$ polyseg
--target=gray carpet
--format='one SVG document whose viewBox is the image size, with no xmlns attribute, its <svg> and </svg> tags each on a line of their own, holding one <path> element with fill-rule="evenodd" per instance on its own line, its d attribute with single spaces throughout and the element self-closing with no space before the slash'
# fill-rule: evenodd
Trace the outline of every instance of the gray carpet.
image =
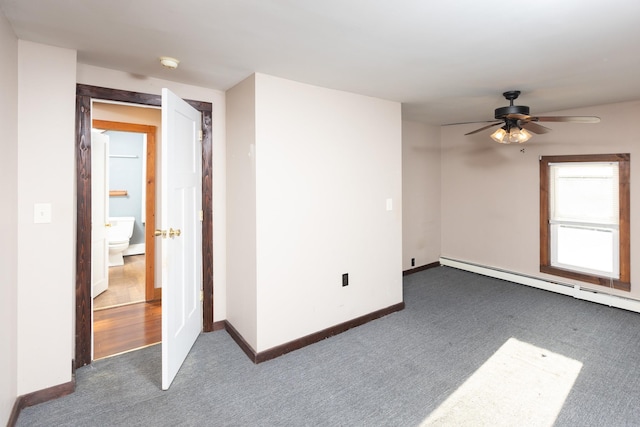
<svg viewBox="0 0 640 427">
<path fill-rule="evenodd" d="M 474 425 L 515 425 L 502 416 L 501 399 L 482 394 L 482 382 L 477 398 L 494 399 L 482 414 L 463 412 L 464 405 L 477 399 L 468 395 L 455 402 L 446 417 L 428 421 L 429 416 L 469 383 L 471 378 L 512 338 L 546 353 L 579 362 L 581 369 L 559 404 L 556 416 L 544 422 L 534 416 L 546 392 L 530 392 L 525 401 L 517 402 L 523 408 L 517 425 L 600 426 L 640 425 L 640 315 L 450 268 L 439 267 L 404 277 L 406 309 L 260 365 L 253 365 L 224 330 L 201 335 L 169 391 L 160 391 L 160 346 L 155 346 L 96 362 L 77 371 L 77 389 L 74 394 L 21 411 L 18 426 L 334 426 L 411 426 L 459 424 Z M 508 378 L 493 378 L 491 388 L 496 394 Z M 506 402 L 516 402 L 520 393 L 503 393 Z M 551 372 L 549 379 L 559 378 L 561 374 Z M 521 359 L 521 365 L 532 366 L 529 360 Z"/>
</svg>

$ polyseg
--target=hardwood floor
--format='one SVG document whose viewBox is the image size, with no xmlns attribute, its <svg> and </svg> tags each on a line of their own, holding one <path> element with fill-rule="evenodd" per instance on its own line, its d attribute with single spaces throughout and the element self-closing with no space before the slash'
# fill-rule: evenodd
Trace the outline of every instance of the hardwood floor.
<svg viewBox="0 0 640 427">
<path fill-rule="evenodd" d="M 132 304 L 94 311 L 94 360 L 157 343 L 161 341 L 161 301 L 145 303 L 145 302 Z"/>
<path fill-rule="evenodd" d="M 126 256 L 124 266 L 109 267 L 109 288 L 104 292 L 94 299 L 94 319 L 93 323 L 94 339 L 94 360 L 114 355 L 161 342 L 161 301 L 145 303 L 145 255 Z"/>
<path fill-rule="evenodd" d="M 124 266 L 119 266 L 109 267 L 109 288 L 94 299 L 94 310 L 125 304 L 145 301 L 145 255 L 124 256 Z"/>
</svg>

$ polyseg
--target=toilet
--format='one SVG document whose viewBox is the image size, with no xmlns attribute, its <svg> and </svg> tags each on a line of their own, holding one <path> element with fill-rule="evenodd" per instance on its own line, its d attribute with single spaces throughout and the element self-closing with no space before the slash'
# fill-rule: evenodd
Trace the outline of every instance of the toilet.
<svg viewBox="0 0 640 427">
<path fill-rule="evenodd" d="M 135 217 L 110 217 L 109 221 L 111 225 L 109 229 L 109 267 L 114 266 L 120 266 L 124 265 L 123 252 L 128 248 L 130 239 L 132 235 L 135 221 Z"/>
</svg>

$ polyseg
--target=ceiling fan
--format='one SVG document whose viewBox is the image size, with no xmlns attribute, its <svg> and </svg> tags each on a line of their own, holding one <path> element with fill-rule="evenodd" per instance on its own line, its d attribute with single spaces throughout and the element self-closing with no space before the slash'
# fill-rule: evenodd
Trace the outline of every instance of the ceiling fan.
<svg viewBox="0 0 640 427">
<path fill-rule="evenodd" d="M 529 115 L 530 110 L 528 106 L 518 106 L 513 104 L 514 100 L 520 95 L 521 91 L 507 91 L 502 94 L 510 102 L 509 106 L 497 108 L 494 116 L 497 121 L 465 134 L 466 135 L 474 134 L 498 125 L 503 125 L 500 129 L 496 130 L 491 136 L 496 142 L 507 144 L 514 142 L 521 143 L 525 142 L 532 137 L 531 132 L 537 134 L 549 133 L 550 129 L 537 123 L 538 122 L 559 122 L 582 123 L 599 123 L 601 118 L 593 116 L 533 116 Z M 478 122 L 467 122 L 470 123 L 480 123 Z"/>
</svg>

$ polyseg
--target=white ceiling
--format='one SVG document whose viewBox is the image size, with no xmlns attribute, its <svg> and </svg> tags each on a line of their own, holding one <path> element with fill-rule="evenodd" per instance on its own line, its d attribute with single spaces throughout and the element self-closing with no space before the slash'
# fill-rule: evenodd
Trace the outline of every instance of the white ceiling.
<svg viewBox="0 0 640 427">
<path fill-rule="evenodd" d="M 535 115 L 564 109 L 640 99 L 640 0 L 538 0 L 526 2 L 506 2 L 502 0 L 179 0 L 0 0 L 0 7 L 20 39 L 75 49 L 81 63 L 223 90 L 227 90 L 255 71 L 316 85 L 402 102 L 404 118 L 435 124 L 493 119 L 493 109 L 508 104 L 501 95 L 504 90 L 518 89 L 523 92 L 516 104 L 529 105 Z M 180 67 L 174 71 L 162 68 L 157 58 L 164 55 L 181 59 Z"/>
</svg>

